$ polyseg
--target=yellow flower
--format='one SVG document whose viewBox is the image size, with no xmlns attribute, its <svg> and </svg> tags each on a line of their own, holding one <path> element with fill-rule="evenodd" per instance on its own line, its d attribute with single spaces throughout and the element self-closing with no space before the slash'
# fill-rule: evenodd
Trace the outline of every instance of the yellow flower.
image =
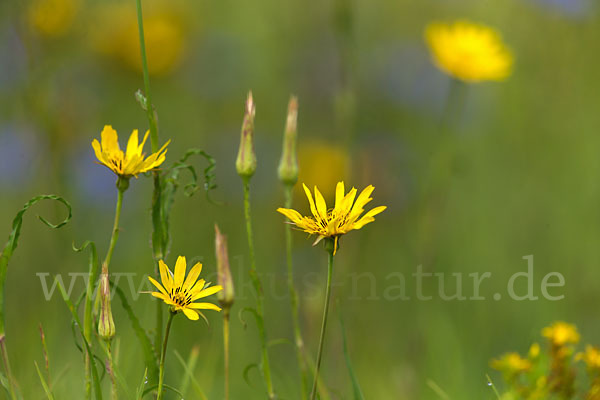
<svg viewBox="0 0 600 400">
<path fill-rule="evenodd" d="M 71 27 L 80 8 L 80 0 L 33 0 L 29 6 L 27 16 L 30 26 L 36 30 L 40 34 L 49 37 L 58 37 L 66 34 Z"/>
<path fill-rule="evenodd" d="M 305 217 L 295 210 L 278 207 L 277 211 L 289 218 L 298 228 L 310 234 L 318 235 L 315 245 L 324 238 L 334 238 L 334 255 L 337 250 L 339 237 L 352 230 L 359 229 L 374 220 L 374 216 L 385 210 L 387 206 L 380 206 L 370 210 L 360 218 L 366 204 L 372 200 L 370 196 L 375 188 L 371 185 L 365 188 L 354 202 L 357 191 L 354 187 L 345 195 L 344 182 L 338 182 L 336 187 L 335 204 L 334 209 L 328 209 L 325 200 L 316 186 L 314 187 L 315 197 L 314 202 L 310 190 L 303 184 L 304 190 L 308 199 L 313 217 Z"/>
<path fill-rule="evenodd" d="M 555 346 L 563 346 L 567 344 L 573 343 L 574 344 L 579 342 L 580 337 L 576 327 L 574 325 L 559 321 L 554 323 L 550 326 L 546 327 L 542 330 L 542 335 L 548 339 Z"/>
<path fill-rule="evenodd" d="M 600 370 L 600 349 L 591 345 L 587 345 L 585 351 L 585 352 L 577 354 L 576 360 L 583 360 L 589 369 Z"/>
<path fill-rule="evenodd" d="M 181 2 L 174 2 L 150 1 L 144 4 L 144 32 L 149 74 L 156 76 L 162 76 L 170 74 L 181 64 L 187 52 L 188 44 L 188 29 L 185 17 L 189 10 L 181 7 Z M 124 66 L 136 72 L 142 72 L 142 64 L 140 54 L 139 35 L 136 14 L 135 2 L 100 2 L 101 4 L 96 12 L 98 16 L 96 24 L 92 26 L 90 35 L 92 43 L 96 50 L 120 63 Z"/>
<path fill-rule="evenodd" d="M 202 263 L 196 263 L 185 278 L 187 264 L 185 257 L 179 256 L 175 265 L 175 273 L 173 274 L 162 260 L 159 261 L 159 265 L 162 285 L 151 277 L 147 277 L 150 281 L 160 292 L 151 292 L 152 296 L 163 300 L 167 305 L 171 306 L 171 312 L 177 312 L 181 311 L 191 320 L 199 320 L 199 310 L 212 310 L 219 311 L 222 309 L 213 303 L 195 303 L 194 301 L 214 294 L 222 290 L 222 286 L 211 286 L 207 285 L 204 279 L 197 280 L 202 270 Z"/>
<path fill-rule="evenodd" d="M 491 366 L 498 370 L 512 374 L 517 373 L 523 372 L 529 370 L 532 366 L 530 361 L 521 357 L 518 353 L 512 352 L 503 355 L 500 359 L 492 360 Z"/>
<path fill-rule="evenodd" d="M 500 81 L 505 79 L 510 75 L 513 62 L 513 57 L 510 51 L 504 44 L 499 33 L 490 27 L 466 21 L 458 21 L 452 24 L 444 23 L 432 23 L 427 26 L 425 33 L 425 37 L 430 49 L 434 62 L 442 71 L 455 78 L 469 82 L 475 82 L 491 80 Z"/>
<path fill-rule="evenodd" d="M 162 148 L 157 152 L 145 158 L 142 150 L 149 133 L 147 131 L 140 145 L 138 142 L 138 131 L 134 130 L 131 135 L 128 142 L 126 152 L 122 151 L 119 146 L 117 132 L 110 125 L 106 125 L 101 134 L 101 144 L 96 138 L 92 142 L 92 146 L 99 162 L 107 167 L 120 177 L 127 178 L 153 169 L 161 165 L 165 161 L 166 148 L 170 141 L 164 144 Z"/>
</svg>

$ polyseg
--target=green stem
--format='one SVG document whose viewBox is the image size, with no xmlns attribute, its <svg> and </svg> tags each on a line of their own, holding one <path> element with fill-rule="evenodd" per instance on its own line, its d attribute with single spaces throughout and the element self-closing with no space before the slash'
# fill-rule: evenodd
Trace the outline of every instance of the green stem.
<svg viewBox="0 0 600 400">
<path fill-rule="evenodd" d="M 264 326 L 263 309 L 264 293 L 262 287 L 256 268 L 254 247 L 253 234 L 251 219 L 249 195 L 250 188 L 249 185 L 249 179 L 245 178 L 243 183 L 244 189 L 244 209 L 247 235 L 250 257 L 250 276 L 257 295 L 257 324 L 261 343 L 262 357 L 262 372 L 266 387 L 269 399 L 275 398 L 271 376 L 269 359 L 267 345 L 267 339 Z"/>
<path fill-rule="evenodd" d="M 153 153 L 157 152 L 159 148 L 158 143 L 158 133 L 151 93 L 147 59 L 144 32 L 142 7 L 141 0 L 136 0 L 138 28 L 143 75 L 145 95 L 147 103 L 146 110 L 149 122 L 151 144 L 151 148 Z"/>
<path fill-rule="evenodd" d="M 304 343 L 301 332 L 299 318 L 298 296 L 294 285 L 293 272 L 292 245 L 292 233 L 290 224 L 285 224 L 286 247 L 287 269 L 287 280 L 290 298 L 290 302 L 293 326 L 297 359 L 301 381 L 301 399 L 306 399 L 308 395 L 308 374 L 304 352 Z M 285 197 L 285 208 L 292 208 L 292 195 L 293 185 L 285 185 L 284 189 Z"/>
<path fill-rule="evenodd" d="M 310 399 L 314 400 L 316 395 L 317 390 L 319 373 L 322 356 L 323 347 L 329 308 L 331 292 L 333 268 L 333 250 L 327 252 L 329 253 L 328 260 L 328 272 L 327 281 L 326 296 L 324 308 L 322 324 L 319 343 L 317 358 L 316 362 L 314 382 Z"/>
<path fill-rule="evenodd" d="M 146 112 L 149 124 L 151 147 L 153 153 L 157 152 L 159 148 L 158 141 L 158 136 L 157 119 L 152 99 L 146 51 L 143 21 L 143 16 L 141 0 L 136 0 L 138 29 L 144 86 L 146 102 Z M 153 234 L 153 242 L 159 240 L 160 244 L 153 243 L 154 248 L 159 245 L 161 254 L 157 254 L 156 248 L 154 254 L 156 265 L 156 276 L 159 277 L 159 272 L 158 261 L 164 257 L 165 248 L 163 241 L 164 236 L 162 230 L 160 218 L 158 213 L 161 208 L 160 202 L 162 189 L 161 184 L 160 175 L 158 171 L 153 171 L 154 177 L 153 202 L 152 206 L 153 214 L 153 224 L 156 235 Z M 162 332 L 163 316 L 161 304 L 157 302 L 156 315 L 155 346 L 162 342 Z"/>
<path fill-rule="evenodd" d="M 118 194 L 115 215 L 114 223 L 109 246 L 103 265 L 106 264 L 108 268 L 110 264 L 115 246 L 119 235 L 119 225 L 120 217 L 122 206 L 123 199 L 124 189 L 118 188 Z M 123 178 L 117 178 L 120 180 Z"/>
<path fill-rule="evenodd" d="M 229 400 L 229 343 L 230 329 L 229 325 L 230 317 L 230 308 L 226 306 L 223 310 L 223 331 L 224 353 L 224 357 L 225 391 L 225 400 Z"/>
<path fill-rule="evenodd" d="M 461 120 L 464 111 L 467 94 L 467 85 L 463 82 L 457 79 L 451 79 L 440 124 L 440 129 L 442 132 L 449 131 L 457 127 Z"/>
<path fill-rule="evenodd" d="M 165 362 L 167 346 L 171 325 L 173 318 L 177 313 L 171 312 L 169 314 L 169 318 L 167 322 L 161 354 L 159 370 L 159 378 L 157 400 L 161 400 L 163 397 L 164 369 Z"/>
<path fill-rule="evenodd" d="M 117 386 L 115 374 L 115 365 L 113 360 L 112 353 L 111 343 L 107 341 L 107 355 L 110 369 L 109 374 L 111 381 L 111 396 L 112 400 L 117 400 L 118 398 Z"/>
<path fill-rule="evenodd" d="M 0 338 L 0 351 L 4 368 L 9 385 L 9 389 L 10 395 L 12 400 L 17 400 L 16 390 L 15 386 L 14 377 L 13 377 L 8 356 L 6 348 L 5 341 L 6 338 L 3 334 Z"/>
</svg>

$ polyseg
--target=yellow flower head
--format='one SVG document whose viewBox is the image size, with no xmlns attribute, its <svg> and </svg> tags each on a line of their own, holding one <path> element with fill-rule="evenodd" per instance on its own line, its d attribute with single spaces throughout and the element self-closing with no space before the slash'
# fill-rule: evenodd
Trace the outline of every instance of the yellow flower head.
<svg viewBox="0 0 600 400">
<path fill-rule="evenodd" d="M 513 57 L 510 51 L 504 44 L 499 33 L 490 27 L 465 21 L 458 21 L 452 24 L 442 23 L 432 23 L 427 26 L 425 33 L 425 37 L 435 63 L 442 71 L 455 78 L 469 82 L 475 82 L 491 80 L 498 81 L 504 80 L 510 75 L 513 62 Z"/>
<path fill-rule="evenodd" d="M 73 24 L 80 8 L 80 0 L 33 0 L 29 5 L 27 18 L 30 25 L 35 31 L 42 35 L 49 37 L 57 37 L 62 36 L 67 33 Z"/>
<path fill-rule="evenodd" d="M 99 162 L 107 167 L 120 177 L 127 178 L 153 169 L 159 166 L 164 162 L 166 153 L 166 148 L 169 142 L 165 143 L 159 151 L 145 158 L 142 150 L 149 133 L 147 131 L 140 145 L 138 142 L 138 131 L 134 130 L 131 135 L 128 142 L 126 152 L 122 151 L 119 146 L 117 132 L 110 125 L 106 125 L 101 134 L 101 144 L 96 138 L 92 142 L 92 146 Z"/>
<path fill-rule="evenodd" d="M 171 312 L 177 312 L 181 311 L 191 320 L 199 320 L 199 310 L 212 310 L 219 311 L 222 309 L 214 304 L 205 302 L 201 303 L 195 303 L 194 301 L 214 294 L 222 290 L 222 286 L 211 286 L 207 285 L 204 279 L 197 280 L 202 270 L 202 263 L 196 263 L 185 279 L 186 269 L 186 260 L 184 256 L 179 256 L 176 262 L 174 275 L 162 260 L 159 261 L 159 265 L 162 285 L 151 277 L 147 277 L 150 281 L 160 292 L 151 292 L 152 296 L 163 300 L 167 305 L 171 306 Z"/>
<path fill-rule="evenodd" d="M 352 188 L 349 193 L 345 195 L 344 182 L 339 182 L 336 187 L 335 204 L 334 209 L 328 209 L 325 201 L 318 189 L 314 186 L 315 197 L 314 202 L 310 190 L 303 184 L 304 190 L 308 199 L 313 216 L 305 217 L 295 210 L 282 208 L 276 210 L 289 218 L 293 224 L 305 232 L 318 235 L 317 239 L 314 244 L 316 244 L 324 238 L 334 238 L 334 255 L 337 250 L 339 236 L 343 235 L 352 230 L 359 229 L 374 220 L 374 216 L 385 210 L 387 206 L 380 206 L 372 209 L 361 217 L 365 205 L 372 200 L 370 196 L 375 188 L 371 185 L 365 188 L 354 202 L 358 189 Z"/>
<path fill-rule="evenodd" d="M 577 328 L 573 325 L 560 321 L 554 323 L 550 326 L 543 328 L 542 335 L 548 339 L 555 346 L 563 346 L 567 344 L 575 344 L 579 342 L 580 338 Z"/>
<path fill-rule="evenodd" d="M 504 356 L 491 362 L 492 367 L 496 369 L 507 373 L 512 374 L 528 371 L 532 365 L 530 361 L 521 357 L 517 352 L 513 352 L 502 355 Z"/>
<path fill-rule="evenodd" d="M 585 351 L 585 352 L 577 354 L 577 360 L 583 360 L 589 369 L 593 370 L 600 371 L 600 349 L 591 345 L 587 345 Z"/>
</svg>

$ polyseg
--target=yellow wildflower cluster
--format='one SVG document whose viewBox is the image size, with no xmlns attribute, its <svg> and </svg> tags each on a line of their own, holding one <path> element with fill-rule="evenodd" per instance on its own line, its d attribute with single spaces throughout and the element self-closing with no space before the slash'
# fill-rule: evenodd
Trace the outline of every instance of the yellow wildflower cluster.
<svg viewBox="0 0 600 400">
<path fill-rule="evenodd" d="M 584 351 L 575 355 L 574 346 L 580 342 L 580 335 L 575 325 L 558 321 L 542 329 L 541 334 L 547 341 L 547 352 L 542 352 L 539 344 L 535 343 L 530 347 L 527 358 L 523 358 L 517 353 L 508 353 L 497 359 L 491 361 L 491 366 L 502 372 L 508 389 L 505 398 L 525 400 L 544 400 L 557 398 L 566 399 L 584 398 L 588 400 L 600 400 L 600 349 L 593 346 L 587 345 Z M 582 385 L 577 374 L 578 370 L 575 366 L 575 361 L 583 361 L 587 367 L 588 379 L 581 379 L 588 386 L 582 388 L 584 392 L 580 393 L 576 389 Z"/>
<path fill-rule="evenodd" d="M 72 26 L 80 8 L 80 0 L 34 0 L 29 5 L 27 12 L 27 19 L 31 28 L 40 35 L 50 37 L 57 37 L 65 35 Z"/>
</svg>

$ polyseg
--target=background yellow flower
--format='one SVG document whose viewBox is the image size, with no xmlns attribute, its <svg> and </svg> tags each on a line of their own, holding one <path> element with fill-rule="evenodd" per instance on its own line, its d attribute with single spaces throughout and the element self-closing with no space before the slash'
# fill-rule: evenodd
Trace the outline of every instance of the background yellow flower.
<svg viewBox="0 0 600 400">
<path fill-rule="evenodd" d="M 476 82 L 490 80 L 504 80 L 510 75 L 513 62 L 513 57 L 511 53 L 505 46 L 498 32 L 487 26 L 466 21 L 457 21 L 452 24 L 444 23 L 432 23 L 427 26 L 425 33 L 425 37 L 435 63 L 442 71 L 455 78 L 469 82 Z"/>
</svg>

